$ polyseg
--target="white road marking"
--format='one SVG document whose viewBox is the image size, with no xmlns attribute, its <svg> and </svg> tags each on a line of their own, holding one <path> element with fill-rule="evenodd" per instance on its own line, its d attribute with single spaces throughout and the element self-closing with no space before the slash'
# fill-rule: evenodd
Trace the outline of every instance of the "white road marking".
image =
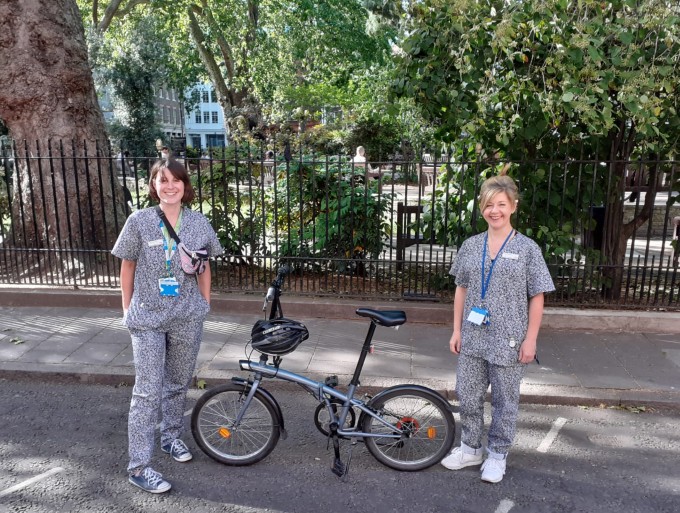
<svg viewBox="0 0 680 513">
<path fill-rule="evenodd" d="M 56 467 L 44 473 L 22 482 L 15 485 L 0 492 L 0 498 L 27 487 L 52 475 L 60 472 L 64 470 L 62 467 Z"/>
<path fill-rule="evenodd" d="M 495 511 L 495 513 L 508 513 L 514 506 L 514 502 L 506 499 L 505 499 L 500 502 L 500 503 L 498 507 Z"/>
<path fill-rule="evenodd" d="M 537 449 L 538 452 L 546 453 L 556 438 L 560 430 L 565 424 L 568 420 L 559 416 L 553 424 L 552 428 L 543 440 Z"/>
<path fill-rule="evenodd" d="M 184 418 L 192 413 L 192 409 L 190 409 L 185 412 L 184 413 Z M 161 425 L 161 423 L 159 423 L 156 425 L 156 429 L 160 429 Z"/>
</svg>

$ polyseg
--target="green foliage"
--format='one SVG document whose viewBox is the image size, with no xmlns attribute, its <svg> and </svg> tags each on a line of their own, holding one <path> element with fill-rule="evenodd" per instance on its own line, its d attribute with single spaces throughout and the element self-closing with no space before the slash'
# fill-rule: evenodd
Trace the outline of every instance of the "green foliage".
<svg viewBox="0 0 680 513">
<path fill-rule="evenodd" d="M 96 61 L 102 65 L 98 72 L 102 82 L 111 88 L 115 119 L 109 124 L 109 132 L 113 140 L 118 141 L 121 148 L 129 150 L 132 155 L 139 156 L 156 155 L 155 140 L 163 137 L 156 117 L 155 88 L 163 85 L 165 76 L 164 67 L 158 63 L 168 56 L 168 48 L 159 36 L 159 27 L 153 17 L 136 17 L 122 27 L 116 37 L 101 39 Z"/>
<path fill-rule="evenodd" d="M 620 293 L 625 243 L 634 229 L 632 223 L 622 223 L 623 182 L 627 168 L 623 163 L 637 156 L 668 156 L 676 150 L 679 137 L 680 69 L 677 65 L 680 52 L 680 4 L 663 0 L 530 0 L 524 1 L 428 0 L 410 4 L 408 16 L 403 17 L 398 69 L 391 87 L 397 97 L 414 99 L 425 119 L 436 125 L 438 138 L 458 146 L 466 135 L 490 152 L 512 160 L 557 158 L 617 161 L 605 179 L 596 180 L 594 196 L 599 196 L 608 213 L 604 220 L 603 273 L 609 276 L 614 297 Z M 549 257 L 559 258 L 566 246 L 569 231 L 560 226 L 556 211 L 575 208 L 578 197 L 567 191 L 560 206 L 553 204 L 561 195 L 544 180 L 532 189 L 547 209 L 536 209 L 527 228 L 545 247 Z M 520 167 L 513 171 L 518 182 L 531 184 L 532 169 Z M 649 212 L 639 212 L 634 222 L 645 222 Z M 575 235 L 581 227 L 570 227 Z"/>
<path fill-rule="evenodd" d="M 603 192 L 596 188 L 594 192 L 590 184 L 604 171 L 593 164 L 556 165 L 542 162 L 527 164 L 522 162 L 512 163 L 501 162 L 493 158 L 485 158 L 484 154 L 476 154 L 473 148 L 466 148 L 465 152 L 460 151 L 452 157 L 452 163 L 442 165 L 441 174 L 433 199 L 425 203 L 425 210 L 421 218 L 421 229 L 426 239 L 432 238 L 438 244 L 459 247 L 465 239 L 474 234 L 486 230 L 486 224 L 478 208 L 477 197 L 481 184 L 485 179 L 498 174 L 503 167 L 520 184 L 520 201 L 513 223 L 519 230 L 535 240 L 543 249 L 546 260 L 556 268 L 580 260 L 583 255 L 588 263 L 597 261 L 600 253 L 578 246 L 574 240 L 585 230 L 591 230 L 595 227 L 591 212 L 582 205 L 601 205 L 604 201 Z"/>
<path fill-rule="evenodd" d="M 551 138 L 566 142 L 588 139 L 607 156 L 613 144 L 616 156 L 627 158 L 635 144 L 648 149 L 668 148 L 677 141 L 680 124 L 678 116 L 678 79 L 677 56 L 680 51 L 680 8 L 677 3 L 660 0 L 616 0 L 611 2 L 559 0 L 532 0 L 520 2 L 427 0 L 413 5 L 399 63 L 399 75 L 392 85 L 398 95 L 414 98 L 427 118 L 439 124 L 438 135 L 446 140 L 455 141 L 465 132 L 488 148 L 502 149 L 508 156 L 522 155 L 538 156 Z"/>
<path fill-rule="evenodd" d="M 383 160 L 387 160 L 389 154 L 393 154 L 400 149 L 401 141 L 401 136 L 398 124 L 393 120 L 387 119 L 383 120 L 375 119 L 361 119 L 351 126 L 344 141 L 344 145 L 349 151 L 353 155 L 356 147 L 361 146 L 365 148 L 367 160 L 372 161 Z"/>
<path fill-rule="evenodd" d="M 280 243 L 278 257 L 303 257 L 316 259 L 318 266 L 328 266 L 342 272 L 367 273 L 365 259 L 376 259 L 383 250 L 383 240 L 387 236 L 389 225 L 386 219 L 391 199 L 388 195 L 377 196 L 377 183 L 366 181 L 363 173 L 344 164 L 335 163 L 331 168 L 325 168 L 304 160 L 300 162 L 292 162 L 289 168 L 280 170 L 276 191 L 269 196 L 268 212 L 279 212 L 274 220 Z"/>
<path fill-rule="evenodd" d="M 254 164 L 243 164 L 251 156 L 248 146 L 230 146 L 225 148 L 211 148 L 211 165 L 192 175 L 192 183 L 197 191 L 200 191 L 199 200 L 208 205 L 207 209 L 216 228 L 218 237 L 227 254 L 241 256 L 263 255 L 267 252 L 262 242 L 264 224 L 261 193 L 251 180 L 251 174 Z M 228 185 L 236 182 L 242 184 L 237 190 Z M 250 189 L 242 185 L 251 185 Z"/>
</svg>

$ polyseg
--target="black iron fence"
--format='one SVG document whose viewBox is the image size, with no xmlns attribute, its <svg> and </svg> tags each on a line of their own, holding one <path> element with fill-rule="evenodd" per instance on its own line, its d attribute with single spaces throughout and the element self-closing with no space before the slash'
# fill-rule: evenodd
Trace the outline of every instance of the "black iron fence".
<svg viewBox="0 0 680 513">
<path fill-rule="evenodd" d="M 297 294 L 444 301 L 451 300 L 455 284 L 447 271 L 462 240 L 486 228 L 474 201 L 482 180 L 504 168 L 519 181 L 522 198 L 513 224 L 536 240 L 543 249 L 558 290 L 547 299 L 551 305 L 680 309 L 680 276 L 678 270 L 675 216 L 680 224 L 679 179 L 676 160 L 638 160 L 622 163 L 583 158 L 551 161 L 497 161 L 477 154 L 453 156 L 422 153 L 407 159 L 397 154 L 377 161 L 355 162 L 349 156 L 296 152 L 267 153 L 260 148 L 218 148 L 202 158 L 182 158 L 198 194 L 194 208 L 208 216 L 228 253 L 213 264 L 215 291 L 260 291 L 283 262 L 295 269 L 287 286 Z M 149 206 L 147 176 L 152 160 L 111 154 L 106 148 L 59 144 L 43 146 L 0 146 L 0 284 L 118 288 L 119 262 L 109 253 L 126 217 L 133 210 Z"/>
</svg>

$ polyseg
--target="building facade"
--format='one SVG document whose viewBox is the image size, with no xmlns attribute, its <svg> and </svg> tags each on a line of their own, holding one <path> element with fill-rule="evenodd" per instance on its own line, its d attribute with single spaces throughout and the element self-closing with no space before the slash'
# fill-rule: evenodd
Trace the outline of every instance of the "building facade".
<svg viewBox="0 0 680 513">
<path fill-rule="evenodd" d="M 183 104 L 179 94 L 173 89 L 164 85 L 156 88 L 156 118 L 163 134 L 170 140 L 181 139 L 185 137 Z"/>
<path fill-rule="evenodd" d="M 186 145 L 190 147 L 201 149 L 212 147 L 224 147 L 226 142 L 225 131 L 225 125 L 222 110 L 218 103 L 215 91 L 210 84 L 198 84 L 187 92 L 187 98 L 194 98 L 195 108 L 189 113 L 185 113 Z"/>
</svg>

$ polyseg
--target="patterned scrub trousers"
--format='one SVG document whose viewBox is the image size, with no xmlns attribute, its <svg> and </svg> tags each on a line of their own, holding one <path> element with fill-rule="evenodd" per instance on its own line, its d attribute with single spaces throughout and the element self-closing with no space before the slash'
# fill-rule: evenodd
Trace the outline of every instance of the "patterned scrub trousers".
<svg viewBox="0 0 680 513">
<path fill-rule="evenodd" d="M 183 429 L 183 418 L 186 396 L 194 370 L 202 336 L 203 319 L 174 324 L 166 331 L 155 331 L 130 329 L 136 374 L 130 407 L 128 425 L 129 447 L 129 459 L 128 472 L 131 473 L 150 465 L 154 449 L 155 428 L 157 424 L 159 406 L 162 412 L 161 433 L 161 446 L 181 437 Z"/>
<path fill-rule="evenodd" d="M 488 433 L 487 449 L 490 455 L 502 458 L 506 456 L 514 440 L 520 395 L 520 384 L 527 365 L 498 366 L 481 358 L 459 354 L 456 388 L 460 406 L 461 430 L 461 441 L 470 448 L 481 448 L 484 423 L 484 401 L 487 389 L 491 385 L 492 418 Z"/>
</svg>

